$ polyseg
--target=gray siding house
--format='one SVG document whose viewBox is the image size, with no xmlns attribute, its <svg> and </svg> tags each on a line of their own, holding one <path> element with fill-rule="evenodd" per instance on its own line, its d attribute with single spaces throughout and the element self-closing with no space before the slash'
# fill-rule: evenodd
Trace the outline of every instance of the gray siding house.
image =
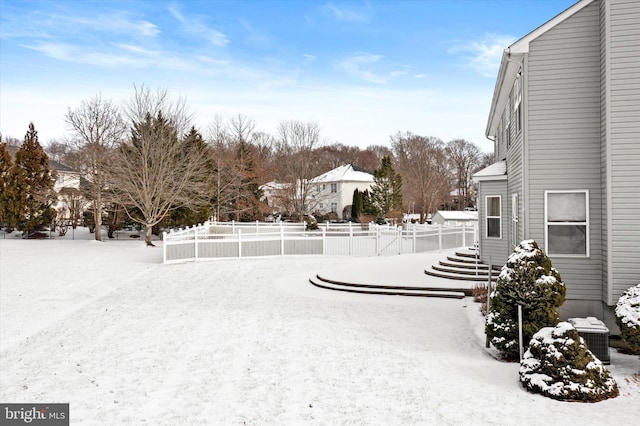
<svg viewBox="0 0 640 426">
<path fill-rule="evenodd" d="M 602 319 L 614 330 L 613 307 L 624 290 L 640 282 L 640 0 L 582 0 L 505 49 L 497 78 L 485 135 L 494 142 L 495 163 L 473 176 L 478 186 L 479 242 L 482 261 L 501 266 L 516 243 L 525 239 L 535 239 L 550 257 L 567 285 L 567 300 L 561 310 L 562 317 L 595 316 Z"/>
</svg>

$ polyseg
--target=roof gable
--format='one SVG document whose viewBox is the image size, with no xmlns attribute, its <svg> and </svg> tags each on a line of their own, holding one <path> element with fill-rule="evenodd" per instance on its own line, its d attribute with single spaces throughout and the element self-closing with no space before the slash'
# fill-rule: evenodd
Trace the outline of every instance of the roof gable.
<svg viewBox="0 0 640 426">
<path fill-rule="evenodd" d="M 355 168 L 349 164 L 338 167 L 323 174 L 311 180 L 315 183 L 347 181 L 356 182 L 374 182 L 373 175 L 360 169 Z"/>
<path fill-rule="evenodd" d="M 529 52 L 530 43 L 540 36 L 561 23 L 595 1 L 596 0 L 581 0 L 575 4 L 521 38 L 506 48 L 503 53 L 495 87 L 485 134 L 489 138 L 494 137 L 496 135 L 499 122 L 513 85 L 521 70 L 524 55 Z"/>
</svg>

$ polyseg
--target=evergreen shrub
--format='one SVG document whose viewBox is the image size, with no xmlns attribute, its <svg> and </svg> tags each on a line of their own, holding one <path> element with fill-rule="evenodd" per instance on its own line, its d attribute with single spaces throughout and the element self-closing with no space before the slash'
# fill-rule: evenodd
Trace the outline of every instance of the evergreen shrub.
<svg viewBox="0 0 640 426">
<path fill-rule="evenodd" d="M 485 331 L 492 345 L 499 350 L 506 359 L 514 360 L 519 358 L 518 329 L 518 305 L 522 305 L 523 317 L 523 344 L 526 346 L 533 335 L 543 327 L 555 326 L 559 321 L 558 307 L 564 303 L 566 290 L 559 273 L 552 265 L 551 260 L 538 246 L 534 240 L 526 240 L 521 242 L 508 259 L 496 281 L 496 286 L 490 298 L 490 308 L 486 318 L 486 324 Z"/>
<path fill-rule="evenodd" d="M 607 369 L 603 366 L 602 362 L 591 353 L 573 325 L 567 322 L 560 322 L 557 326 L 543 328 L 534 335 L 524 356 L 519 369 L 520 381 L 527 390 L 558 400 L 594 402 L 618 396 L 619 391 L 616 382 Z"/>
<path fill-rule="evenodd" d="M 621 337 L 628 345 L 630 350 L 636 354 L 640 354 L 640 284 L 626 290 L 619 299 L 616 305 L 615 312 L 616 322 L 621 331 Z"/>
</svg>

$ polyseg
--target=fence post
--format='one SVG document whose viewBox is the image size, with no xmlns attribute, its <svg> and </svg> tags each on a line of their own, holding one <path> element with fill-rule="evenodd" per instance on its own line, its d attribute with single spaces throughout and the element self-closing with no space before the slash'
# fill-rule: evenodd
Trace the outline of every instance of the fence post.
<svg viewBox="0 0 640 426">
<path fill-rule="evenodd" d="M 322 229 L 322 255 L 325 255 L 326 251 L 326 228 Z"/>
<path fill-rule="evenodd" d="M 199 256 L 198 255 L 198 229 L 195 225 L 193 228 L 194 232 L 194 248 L 195 260 L 197 261 Z"/>
<path fill-rule="evenodd" d="M 413 252 L 414 254 L 417 253 L 417 238 L 416 231 L 417 233 L 417 229 L 414 225 L 413 230 Z"/>
<path fill-rule="evenodd" d="M 281 256 L 284 256 L 284 245 L 285 247 L 284 238 L 284 230 L 281 223 L 280 228 L 280 246 Z"/>
<path fill-rule="evenodd" d="M 256 220 L 256 234 L 260 233 L 259 232 L 259 222 L 260 221 Z"/>
<path fill-rule="evenodd" d="M 349 255 L 351 256 L 353 252 L 353 231 L 351 222 L 349 222 Z"/>
<path fill-rule="evenodd" d="M 241 258 L 242 256 L 242 250 L 241 233 L 241 229 L 238 229 L 238 257 Z"/>
<path fill-rule="evenodd" d="M 402 227 L 397 227 L 397 232 L 398 250 L 398 254 L 401 255 L 403 251 L 402 249 L 403 241 L 403 232 Z"/>
<path fill-rule="evenodd" d="M 462 245 L 465 249 L 466 247 L 466 227 L 464 221 L 462 224 Z"/>
<path fill-rule="evenodd" d="M 232 234 L 235 233 L 235 220 L 232 220 L 231 225 L 232 223 Z"/>
<path fill-rule="evenodd" d="M 167 259 L 167 235 L 168 235 L 166 231 L 163 231 L 163 263 L 166 263 Z"/>
<path fill-rule="evenodd" d="M 442 239 L 442 224 L 438 225 L 438 234 L 439 250 L 439 254 L 442 250 L 442 244 L 443 246 Z"/>
</svg>

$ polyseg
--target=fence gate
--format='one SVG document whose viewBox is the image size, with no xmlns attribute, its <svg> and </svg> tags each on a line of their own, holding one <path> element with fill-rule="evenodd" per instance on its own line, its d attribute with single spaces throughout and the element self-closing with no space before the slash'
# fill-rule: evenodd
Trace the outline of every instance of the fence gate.
<svg viewBox="0 0 640 426">
<path fill-rule="evenodd" d="M 379 229 L 378 232 L 378 255 L 390 255 L 397 254 L 401 253 L 400 249 L 401 239 L 401 234 L 395 229 Z"/>
</svg>

